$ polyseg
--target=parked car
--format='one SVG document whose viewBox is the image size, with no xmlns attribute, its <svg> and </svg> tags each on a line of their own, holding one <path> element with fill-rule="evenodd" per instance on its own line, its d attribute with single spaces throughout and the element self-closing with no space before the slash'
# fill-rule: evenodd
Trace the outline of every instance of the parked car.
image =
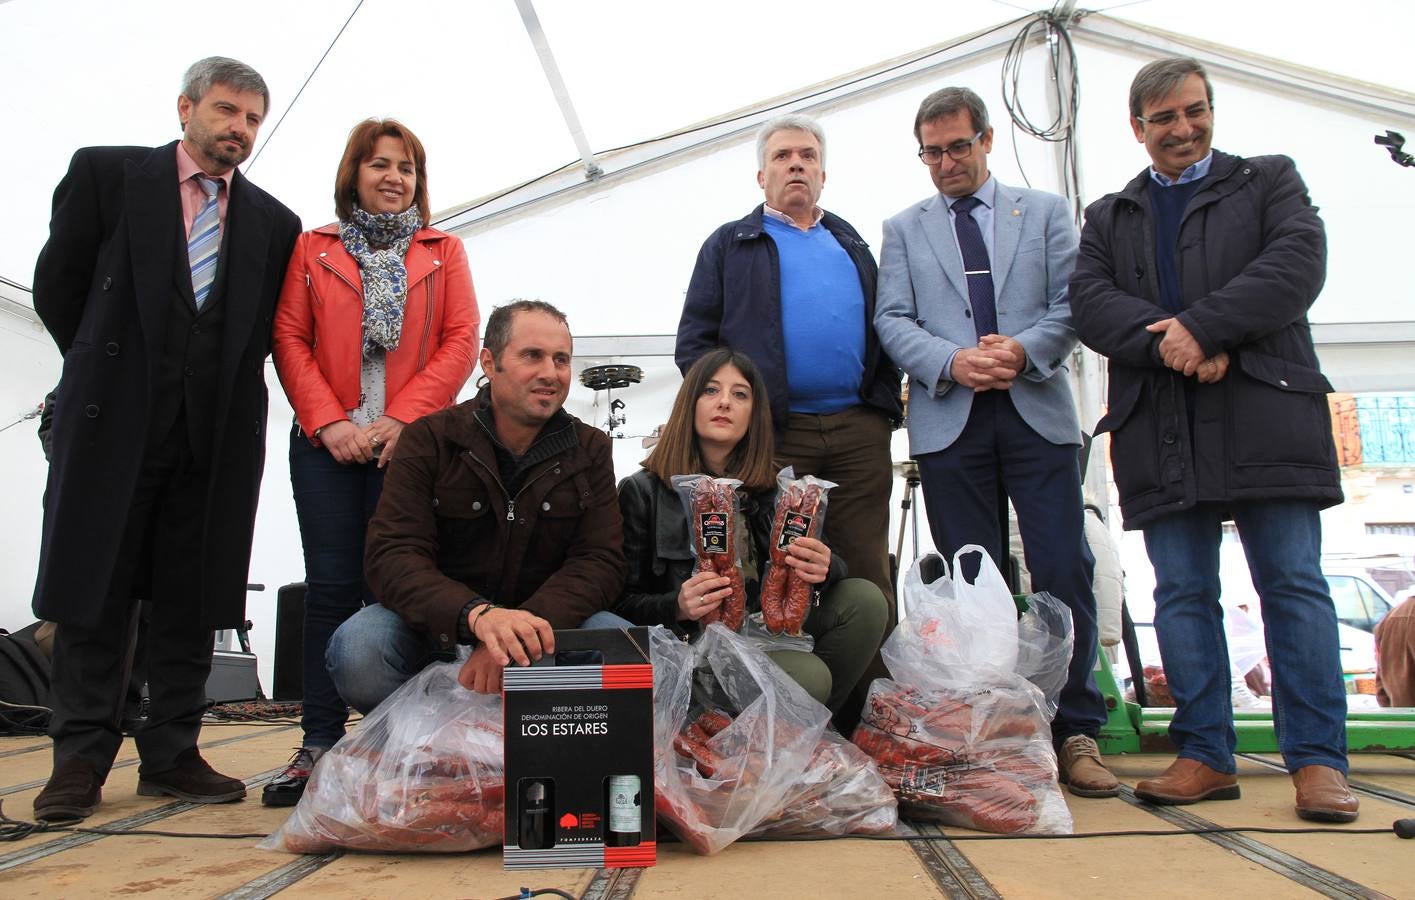
<svg viewBox="0 0 1415 900">
<path fill-rule="evenodd" d="M 1380 560 L 1341 555 L 1323 557 L 1322 568 L 1328 582 L 1339 622 L 1367 632 L 1373 632 L 1377 625 L 1398 603 L 1382 584 L 1396 570 L 1389 565 L 1382 565 Z M 1377 579 L 1375 572 L 1386 574 L 1387 578 Z"/>
<path fill-rule="evenodd" d="M 1367 632 L 1338 622 L 1338 637 L 1343 671 L 1350 673 L 1375 672 L 1374 636 Z M 1154 626 L 1151 622 L 1136 622 L 1135 626 L 1140 655 L 1144 664 L 1163 667 Z"/>
</svg>

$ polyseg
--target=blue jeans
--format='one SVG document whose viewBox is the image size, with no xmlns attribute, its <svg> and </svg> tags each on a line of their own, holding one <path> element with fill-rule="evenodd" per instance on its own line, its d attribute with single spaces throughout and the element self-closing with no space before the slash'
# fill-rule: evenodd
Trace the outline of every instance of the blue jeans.
<svg viewBox="0 0 1415 900">
<path fill-rule="evenodd" d="M 402 685 L 434 660 L 426 639 L 407 625 L 398 614 L 380 604 L 372 604 L 359 611 L 338 629 L 329 643 L 326 660 L 329 674 L 339 693 L 351 706 L 363 713 L 368 713 Z M 602 611 L 594 614 L 581 625 L 581 629 L 616 629 L 633 627 L 632 623 L 613 613 Z"/>
<path fill-rule="evenodd" d="M 292 484 L 305 561 L 307 590 L 305 595 L 303 645 L 303 714 L 304 746 L 330 748 L 343 736 L 348 709 L 329 677 L 325 664 L 326 646 L 338 627 L 372 600 L 363 577 L 365 533 L 381 492 L 385 472 L 374 464 L 338 464 L 326 448 L 313 446 L 297 427 L 291 433 L 289 458 Z"/>
<path fill-rule="evenodd" d="M 1239 501 L 1227 505 L 1240 535 L 1254 584 L 1261 601 L 1267 649 L 1273 675 L 1273 719 L 1279 745 L 1289 772 L 1314 763 L 1347 772 L 1344 692 L 1336 615 L 1320 565 L 1321 533 L 1318 506 L 1308 500 Z M 1167 678 L 1177 706 L 1169 731 L 1181 757 L 1194 759 L 1220 772 L 1233 773 L 1236 735 L 1233 725 L 1229 663 L 1220 602 L 1219 550 L 1224 507 L 1201 502 L 1195 508 L 1163 517 L 1143 530 L 1148 555 L 1155 569 L 1155 627 Z"/>
</svg>

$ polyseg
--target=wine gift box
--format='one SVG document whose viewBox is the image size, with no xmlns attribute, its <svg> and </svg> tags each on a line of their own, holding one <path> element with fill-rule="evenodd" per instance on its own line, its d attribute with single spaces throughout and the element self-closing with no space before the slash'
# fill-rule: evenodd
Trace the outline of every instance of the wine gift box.
<svg viewBox="0 0 1415 900">
<path fill-rule="evenodd" d="M 641 867 L 654 865 L 656 852 L 653 780 L 653 678 L 647 627 L 618 630 L 556 630 L 555 651 L 528 667 L 507 666 L 503 677 L 506 810 L 503 861 L 507 869 L 567 867 Z"/>
</svg>

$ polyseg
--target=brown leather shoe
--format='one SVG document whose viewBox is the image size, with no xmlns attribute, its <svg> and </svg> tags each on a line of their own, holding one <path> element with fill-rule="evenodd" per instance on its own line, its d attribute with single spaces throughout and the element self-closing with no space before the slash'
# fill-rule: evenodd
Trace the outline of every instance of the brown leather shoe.
<svg viewBox="0 0 1415 900">
<path fill-rule="evenodd" d="M 1177 759 L 1159 777 L 1140 781 L 1134 788 L 1135 795 L 1141 799 L 1160 805 L 1186 805 L 1205 800 L 1230 800 L 1239 799 L 1240 791 L 1235 775 L 1221 773 L 1196 760 L 1181 757 Z"/>
<path fill-rule="evenodd" d="M 1318 765 L 1308 765 L 1291 774 L 1296 790 L 1296 811 L 1299 817 L 1308 820 L 1326 822 L 1353 822 L 1358 816 L 1359 801 L 1350 792 L 1344 775 L 1334 768 Z"/>
<path fill-rule="evenodd" d="M 54 824 L 80 821 L 92 814 L 101 801 L 101 789 L 104 779 L 89 762 L 76 758 L 71 758 L 56 766 L 47 783 L 34 800 L 34 814 L 38 821 Z"/>
<path fill-rule="evenodd" d="M 1068 785 L 1070 792 L 1081 797 L 1096 798 L 1117 796 L 1119 792 L 1119 781 L 1103 764 L 1096 740 L 1086 735 L 1074 735 L 1066 739 L 1058 755 L 1059 782 Z"/>
<path fill-rule="evenodd" d="M 140 767 L 137 793 L 142 796 L 169 796 L 195 803 L 217 803 L 230 802 L 243 799 L 246 794 L 246 786 L 241 780 L 228 777 L 216 772 L 201 756 L 198 749 L 194 747 L 180 753 L 173 768 L 157 773 L 146 773 Z"/>
</svg>

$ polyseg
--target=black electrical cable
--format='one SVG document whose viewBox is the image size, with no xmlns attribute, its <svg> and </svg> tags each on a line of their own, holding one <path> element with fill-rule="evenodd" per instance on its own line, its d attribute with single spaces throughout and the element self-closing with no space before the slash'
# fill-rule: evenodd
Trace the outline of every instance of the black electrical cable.
<svg viewBox="0 0 1415 900">
<path fill-rule="evenodd" d="M 497 898 L 497 900 L 525 900 L 527 898 L 544 895 L 553 895 L 565 898 L 568 900 L 579 900 L 575 896 L 560 889 L 556 888 L 542 888 L 533 890 L 522 886 L 520 894 L 510 896 L 502 898 Z"/>
<path fill-rule="evenodd" d="M 596 157 L 639 148 L 746 120 L 780 109 L 794 106 L 802 102 L 902 69 L 951 50 L 971 40 L 1010 28 L 1031 16 L 1029 15 L 998 24 L 976 36 L 946 44 L 934 50 L 920 54 L 878 71 L 769 106 L 758 107 L 738 115 L 721 118 L 647 139 L 596 152 Z M 578 159 L 513 186 L 469 206 L 457 210 L 431 222 L 435 226 L 490 204 L 579 164 Z"/>
<path fill-rule="evenodd" d="M 1001 69 L 1001 89 L 1004 106 L 1008 112 L 1014 137 L 1013 148 L 1019 171 L 1027 185 L 1032 186 L 1020 158 L 1016 137 L 1018 130 L 1042 141 L 1063 144 L 1063 192 L 1073 198 L 1073 215 L 1079 223 L 1082 214 L 1079 166 L 1075 145 L 1075 129 L 1080 103 L 1079 64 L 1073 43 L 1064 19 L 1050 12 L 1035 14 L 1022 28 L 1006 50 Z M 1027 45 L 1040 36 L 1049 56 L 1050 88 L 1056 94 L 1056 112 L 1045 125 L 1033 121 L 1024 108 L 1021 91 L 1024 80 L 1024 58 Z M 1063 84 L 1063 77 L 1067 72 L 1070 78 Z"/>
<path fill-rule="evenodd" d="M 46 734 L 48 720 L 53 710 L 42 705 L 18 704 L 0 700 L 0 729 L 9 734 L 30 736 Z"/>
<path fill-rule="evenodd" d="M 846 839 L 897 842 L 938 841 L 1011 841 L 1020 840 L 1041 841 L 1125 837 L 1167 837 L 1243 833 L 1279 835 L 1307 834 L 1364 835 L 1394 834 L 1404 839 L 1415 838 L 1415 818 L 1395 820 L 1389 828 L 1349 828 L 1315 827 L 1289 828 L 1249 826 L 1104 831 L 1049 835 L 1043 834 L 1012 834 L 852 835 L 748 836 L 739 840 L 746 843 L 793 842 L 814 842 Z M 207 839 L 265 839 L 269 834 L 261 832 L 181 832 L 161 830 L 94 827 L 36 822 L 14 819 L 5 814 L 0 799 L 0 842 L 14 842 L 35 834 L 50 833 L 74 833 L 110 836 L 138 836 Z M 547 888 L 501 900 L 519 900 L 523 897 L 551 893 L 567 896 L 557 889 Z"/>
<path fill-rule="evenodd" d="M 364 0 L 358 0 L 354 8 L 318 61 L 266 137 L 251 159 L 245 170 L 247 175 L 254 166 L 260 155 L 273 139 L 280 126 L 299 100 L 303 92 L 347 28 L 363 4 Z"/>
<path fill-rule="evenodd" d="M 1216 834 L 1249 833 L 1283 835 L 1306 834 L 1359 835 L 1395 834 L 1402 838 L 1415 837 L 1415 819 L 1401 819 L 1384 828 L 1355 828 L 1309 827 L 1287 828 L 1263 826 L 1247 826 L 1105 831 L 1062 834 L 983 834 L 979 833 L 926 835 L 854 835 L 750 836 L 739 839 L 739 842 L 807 842 L 848 839 L 900 842 L 936 841 L 1074 840 L 1096 838 L 1131 837 L 1171 837 Z"/>
<path fill-rule="evenodd" d="M 160 830 L 111 828 L 100 826 L 85 827 L 73 825 L 32 822 L 11 818 L 3 812 L 3 800 L 0 800 L 0 842 L 14 842 L 35 834 L 58 833 L 94 834 L 108 836 L 148 836 L 184 838 L 245 839 L 263 839 L 269 835 L 263 832 L 257 833 L 217 832 L 213 833 L 164 831 Z"/>
<path fill-rule="evenodd" d="M 288 727 L 301 724 L 301 720 L 293 718 L 275 718 L 275 719 L 255 721 L 210 721 L 203 719 L 202 728 L 237 727 Z"/>
</svg>

